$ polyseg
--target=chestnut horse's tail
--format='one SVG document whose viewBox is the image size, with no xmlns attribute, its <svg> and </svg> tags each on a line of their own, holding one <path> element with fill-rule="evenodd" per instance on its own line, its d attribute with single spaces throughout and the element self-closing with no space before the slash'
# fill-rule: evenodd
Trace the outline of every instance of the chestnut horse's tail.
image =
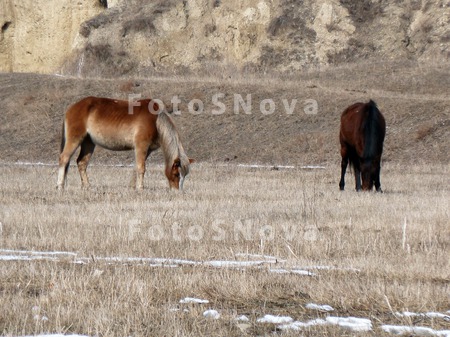
<svg viewBox="0 0 450 337">
<path fill-rule="evenodd" d="M 62 129 L 61 139 L 60 150 L 60 155 L 63 151 L 65 146 L 65 122 L 63 122 Z"/>
<path fill-rule="evenodd" d="M 366 105 L 367 113 L 367 117 L 364 122 L 362 127 L 363 131 L 364 139 L 364 149 L 362 159 L 365 161 L 370 160 L 378 156 L 381 156 L 385 134 L 385 124 L 384 119 L 377 107 L 376 103 L 371 99 Z"/>
<path fill-rule="evenodd" d="M 65 121 L 63 121 L 62 130 L 61 138 L 60 151 L 60 155 L 63 151 L 65 146 L 66 141 L 65 130 Z M 70 165 L 68 163 L 65 167 L 65 174 L 67 177 L 68 170 Z"/>
</svg>

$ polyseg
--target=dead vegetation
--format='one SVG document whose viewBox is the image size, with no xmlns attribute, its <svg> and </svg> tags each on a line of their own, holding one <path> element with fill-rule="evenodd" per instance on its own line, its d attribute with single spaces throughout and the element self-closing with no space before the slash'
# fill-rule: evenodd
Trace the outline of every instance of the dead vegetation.
<svg viewBox="0 0 450 337">
<path fill-rule="evenodd" d="M 352 190 L 350 175 L 347 192 L 339 192 L 337 184 L 339 169 L 337 164 L 321 170 L 250 168 L 197 164 L 187 182 L 185 194 L 169 193 L 161 167 L 153 167 L 148 173 L 148 189 L 140 193 L 126 187 L 132 168 L 95 166 L 90 169 L 93 186 L 89 191 L 80 190 L 76 168 L 70 171 L 70 186 L 62 196 L 55 192 L 56 167 L 28 166 L 2 166 L 0 198 L 3 248 L 15 250 L 53 251 L 74 252 L 54 260 L 0 261 L 0 305 L 4 308 L 0 321 L 0 334 L 5 335 L 36 334 L 46 332 L 59 332 L 106 336 L 221 335 L 251 335 L 272 334 L 276 325 L 257 323 L 257 319 L 267 314 L 290 316 L 301 321 L 326 317 L 326 313 L 307 310 L 306 303 L 329 304 L 336 310 L 327 315 L 346 317 L 353 316 L 371 319 L 376 335 L 386 335 L 380 329 L 381 324 L 428 326 L 438 330 L 449 329 L 448 321 L 437 318 L 410 319 L 394 316 L 395 311 L 430 312 L 446 312 L 448 308 L 449 262 L 447 257 L 450 241 L 447 228 L 449 191 L 448 186 L 448 166 L 432 165 L 415 165 L 406 170 L 402 166 L 386 165 L 381 173 L 385 194 L 357 193 Z M 144 261 L 104 261 L 103 257 L 176 258 L 197 261 L 249 261 L 261 259 L 264 254 L 276 257 L 278 262 L 243 268 L 230 268 L 196 265 L 154 266 Z M 304 331 L 310 335 L 340 336 L 347 331 L 334 327 L 314 327 Z M 280 269 L 309 268 L 313 275 L 279 274 L 270 271 Z M 195 297 L 209 300 L 210 304 L 192 305 L 178 303 L 184 297 Z M 217 309 L 222 316 L 215 321 L 202 316 L 206 309 Z M 251 321 L 243 325 L 234 320 L 238 315 L 246 315 Z M 0 251 L 0 255 L 20 253 Z M 370 336 L 374 333 L 361 333 L 357 336 Z M 284 336 L 294 335 L 289 332 L 279 333 Z"/>
<path fill-rule="evenodd" d="M 372 320 L 374 332 L 357 334 L 387 336 L 380 328 L 381 324 L 425 326 L 440 330 L 450 328 L 443 319 L 398 317 L 394 311 L 448 311 L 449 269 L 448 253 L 450 241 L 448 230 L 449 164 L 448 66 L 440 64 L 426 65 L 409 62 L 355 64 L 305 72 L 298 76 L 257 76 L 231 71 L 204 77 L 183 76 L 144 78 L 125 77 L 119 80 L 73 78 L 30 74 L 0 74 L 0 97 L 3 109 L 0 115 L 0 224 L 2 249 L 74 252 L 58 258 L 0 262 L 0 335 L 22 335 L 55 332 L 107 336 L 150 336 L 262 335 L 276 332 L 284 336 L 295 336 L 299 332 L 281 332 L 273 325 L 256 322 L 265 314 L 288 315 L 300 321 L 326 317 L 325 313 L 306 310 L 306 303 L 329 304 L 336 310 L 331 315 L 364 317 Z M 197 160 L 185 185 L 187 194 L 168 193 L 159 153 L 148 160 L 147 190 L 137 193 L 128 187 L 134 153 L 96 152 L 88 172 L 94 188 L 81 191 L 77 169 L 71 167 L 67 194 L 56 194 L 56 166 L 13 165 L 17 162 L 57 163 L 63 113 L 71 103 L 90 95 L 128 99 L 129 93 L 170 101 L 175 94 L 180 98 L 181 115 L 173 116 L 187 153 Z M 386 117 L 388 127 L 381 178 L 384 194 L 358 194 L 352 190 L 352 175 L 347 176 L 347 191 L 338 192 L 339 164 L 338 128 L 340 114 L 350 103 L 374 99 Z M 245 254 L 272 255 L 277 261 L 242 269 L 216 267 L 203 263 L 214 260 L 249 261 L 255 258 Z M 138 259 L 153 257 L 191 259 L 201 263 L 194 265 L 163 263 L 156 267 Z M 338 336 L 355 333 L 328 326 L 304 330 L 306 335 Z M 252 113 L 234 112 L 234 95 L 252 96 Z M 314 275 L 278 274 L 270 270 L 308 267 Z M 178 300 L 189 296 L 209 299 L 209 305 L 181 305 Z M 277 109 L 271 114 L 262 114 L 259 102 L 272 97 Z M 219 92 L 227 111 L 216 115 L 212 97 Z M 318 101 L 318 114 L 307 114 L 303 107 L 307 98 Z M 188 110 L 189 102 L 195 98 L 204 101 L 203 113 Z M 292 115 L 285 112 L 282 99 L 298 101 Z M 218 310 L 222 317 L 215 321 L 202 316 L 209 308 Z M 325 169 L 304 171 L 298 167 L 311 164 L 324 165 Z M 269 165 L 264 169 L 237 167 L 238 163 Z M 139 257 L 135 260 L 109 261 L 104 257 Z M 243 313 L 251 320 L 243 325 L 234 320 Z M 295 169 L 283 169 L 281 165 L 295 165 Z M 119 163 L 122 167 L 102 166 Z M 331 269 L 315 268 L 326 265 Z"/>
</svg>

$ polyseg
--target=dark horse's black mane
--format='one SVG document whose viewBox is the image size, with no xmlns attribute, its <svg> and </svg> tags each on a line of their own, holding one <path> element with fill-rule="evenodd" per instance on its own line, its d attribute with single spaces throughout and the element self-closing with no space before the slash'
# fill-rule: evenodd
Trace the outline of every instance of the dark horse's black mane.
<svg viewBox="0 0 450 337">
<path fill-rule="evenodd" d="M 362 125 L 364 137 L 364 144 L 365 142 L 364 150 L 362 158 L 364 160 L 369 160 L 373 158 L 377 155 L 380 155 L 382 151 L 382 145 L 384 140 L 385 134 L 380 127 L 382 124 L 381 118 L 381 114 L 376 104 L 372 99 L 367 103 L 366 103 L 363 109 L 367 111 L 367 117 Z"/>
</svg>

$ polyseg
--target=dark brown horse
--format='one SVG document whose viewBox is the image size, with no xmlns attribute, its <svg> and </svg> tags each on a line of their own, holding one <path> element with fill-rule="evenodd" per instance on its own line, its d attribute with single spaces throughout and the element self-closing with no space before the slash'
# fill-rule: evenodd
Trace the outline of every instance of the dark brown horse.
<svg viewBox="0 0 450 337">
<path fill-rule="evenodd" d="M 357 191 L 364 190 L 372 190 L 374 184 L 376 191 L 381 192 L 380 175 L 380 165 L 386 128 L 385 124 L 385 120 L 374 101 L 371 100 L 367 103 L 357 103 L 350 106 L 344 111 L 341 117 L 340 134 L 341 154 L 342 158 L 341 167 L 341 179 L 339 185 L 341 190 L 344 190 L 345 183 L 344 178 L 348 163 L 354 168 L 356 189 Z"/>
<path fill-rule="evenodd" d="M 96 145 L 115 151 L 128 150 L 134 150 L 136 161 L 136 188 L 142 189 L 144 177 L 146 160 L 151 152 L 161 147 L 165 158 L 165 173 L 171 187 L 182 190 L 184 178 L 189 174 L 189 167 L 192 160 L 188 158 L 181 143 L 175 126 L 170 117 L 156 102 L 149 99 L 130 103 L 126 101 L 95 97 L 87 97 L 72 105 L 66 113 L 63 125 L 61 148 L 59 158 L 58 189 L 64 188 L 68 168 L 70 160 L 77 148 L 81 147 L 77 162 L 78 167 L 83 187 L 88 187 L 89 183 L 86 171 L 89 161 Z"/>
</svg>

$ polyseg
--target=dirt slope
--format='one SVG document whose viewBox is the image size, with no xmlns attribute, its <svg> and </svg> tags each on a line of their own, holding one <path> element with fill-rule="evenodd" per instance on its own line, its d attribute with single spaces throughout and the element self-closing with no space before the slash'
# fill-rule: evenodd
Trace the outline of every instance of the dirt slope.
<svg viewBox="0 0 450 337">
<path fill-rule="evenodd" d="M 176 94 L 181 101 L 181 115 L 174 118 L 188 154 L 200 161 L 281 164 L 339 164 L 338 138 L 339 118 L 344 108 L 356 101 L 366 101 L 370 98 L 375 100 L 384 114 L 388 124 L 384 161 L 402 164 L 422 162 L 449 163 L 450 118 L 448 89 L 450 85 L 450 70 L 446 65 L 425 66 L 414 63 L 365 63 L 359 65 L 336 67 L 314 72 L 305 72 L 295 78 L 269 77 L 248 78 L 240 77 L 224 79 L 192 77 L 180 77 L 125 80 L 92 80 L 28 74 L 0 74 L 0 99 L 3 108 L 0 117 L 0 162 L 39 161 L 57 163 L 62 117 L 68 105 L 85 96 L 94 95 L 128 99 L 128 94 L 140 94 L 144 97 L 160 98 L 167 102 Z M 95 162 L 133 163 L 132 153 L 114 153 L 98 149 L 94 155 Z M 246 100 L 247 94 L 251 94 L 252 104 L 251 114 L 246 114 L 241 107 L 238 115 L 234 113 L 235 94 Z M 276 110 L 271 114 L 263 114 L 260 109 L 260 103 L 265 99 L 272 99 Z M 200 99 L 204 104 L 204 113 L 189 112 L 188 103 L 194 99 Z M 218 110 L 218 106 L 213 104 L 213 95 L 223 93 L 218 100 L 226 106 L 223 114 L 213 115 L 212 110 Z M 292 114 L 286 114 L 283 99 L 291 107 L 293 98 L 298 100 Z M 317 114 L 311 114 L 309 99 L 317 101 Z M 161 155 L 157 154 L 152 160 L 159 161 Z M 264 105 L 265 110 L 269 109 L 271 105 Z"/>
</svg>

